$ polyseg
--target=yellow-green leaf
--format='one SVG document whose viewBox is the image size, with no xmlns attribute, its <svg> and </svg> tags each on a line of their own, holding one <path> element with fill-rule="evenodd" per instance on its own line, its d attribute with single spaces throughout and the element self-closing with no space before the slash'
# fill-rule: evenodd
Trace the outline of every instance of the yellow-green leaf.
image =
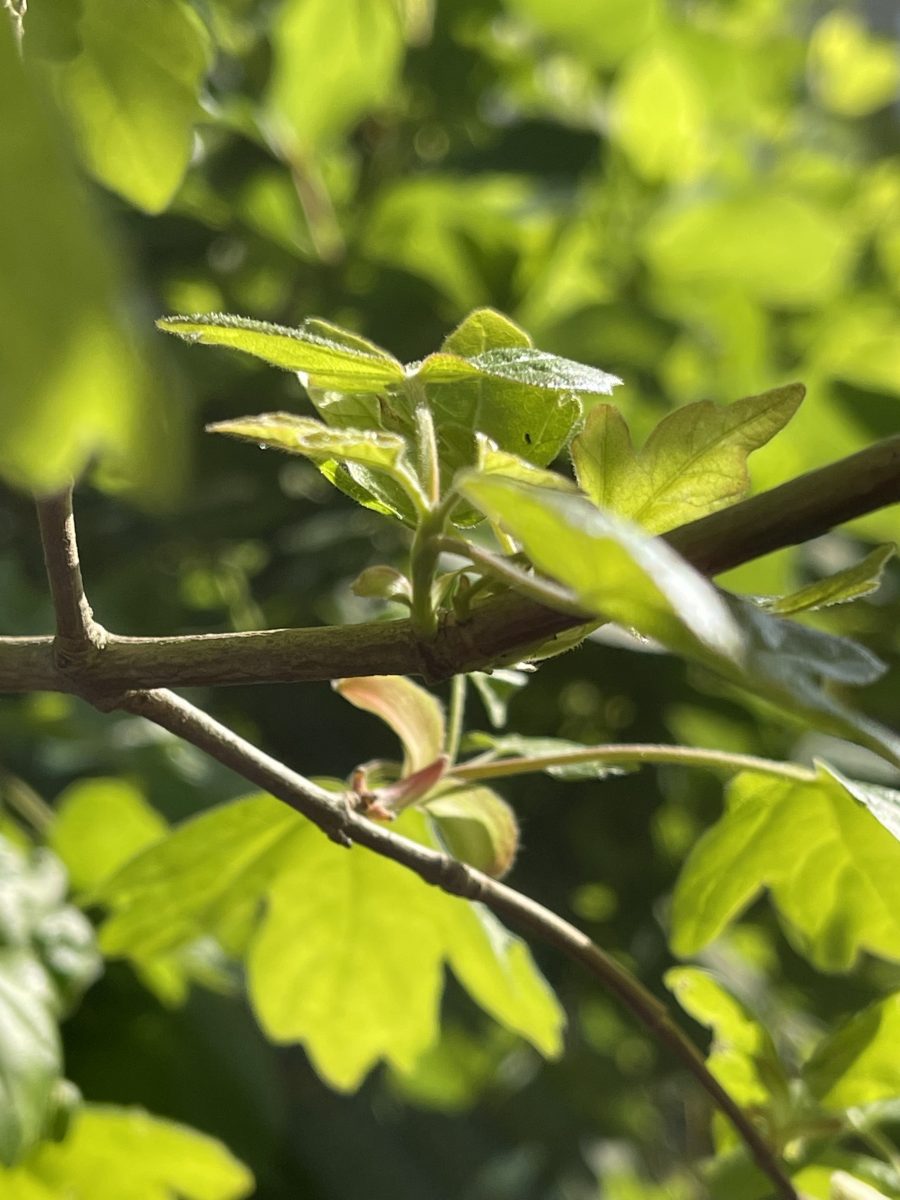
<svg viewBox="0 0 900 1200">
<path fill-rule="evenodd" d="M 803 1069 L 803 1078 L 811 1093 L 822 1106 L 832 1111 L 870 1104 L 882 1100 L 895 1100 L 900 1094 L 900 1056 L 896 1053 L 900 1040 L 900 991 L 854 1015 L 820 1041 Z"/>
<path fill-rule="evenodd" d="M 151 214 L 163 210 L 171 201 L 182 180 L 192 154 L 195 124 L 202 114 L 199 99 L 200 85 L 211 60 L 211 44 L 201 19 L 184 0 L 84 0 L 78 27 L 80 52 L 60 68 L 58 80 L 63 105 L 74 126 L 87 165 L 100 181 Z"/>
<path fill-rule="evenodd" d="M 873 593 L 880 587 L 886 562 L 896 553 L 896 547 L 890 543 L 875 548 L 859 562 L 850 567 L 819 580 L 785 596 L 771 598 L 765 602 L 765 607 L 772 612 L 782 616 L 847 603 Z"/>
<path fill-rule="evenodd" d="M 625 420 L 615 408 L 600 404 L 590 412 L 585 428 L 573 441 L 572 454 L 580 487 L 600 506 L 629 517 L 653 533 L 662 533 L 742 499 L 750 485 L 747 456 L 770 440 L 791 419 L 805 393 L 801 384 L 793 384 L 723 406 L 704 400 L 675 410 L 656 427 L 639 452 L 634 450 Z"/>
<path fill-rule="evenodd" d="M 740 775 L 728 787 L 725 815 L 697 842 L 684 867 L 675 891 L 672 912 L 672 946 L 678 955 L 693 955 L 720 934 L 767 887 L 792 936 L 814 963 L 826 970 L 847 970 L 864 950 L 900 962 L 900 843 L 833 778 L 823 772 L 815 782 L 781 781 L 748 773 Z"/>
<path fill-rule="evenodd" d="M 389 354 L 367 341 L 314 318 L 295 329 L 226 314 L 191 315 L 160 318 L 158 326 L 192 344 L 217 345 L 239 350 L 283 369 L 300 373 L 310 386 L 356 392 L 379 392 L 389 384 L 403 382 L 404 374 L 401 364 Z"/>
</svg>

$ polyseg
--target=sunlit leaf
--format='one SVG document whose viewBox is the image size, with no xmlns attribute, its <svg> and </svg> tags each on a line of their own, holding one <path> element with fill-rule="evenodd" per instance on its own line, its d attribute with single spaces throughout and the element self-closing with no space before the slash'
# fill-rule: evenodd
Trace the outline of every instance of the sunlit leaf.
<svg viewBox="0 0 900 1200">
<path fill-rule="evenodd" d="M 706 400 L 677 409 L 657 426 L 638 453 L 634 450 L 626 423 L 617 410 L 607 405 L 597 405 L 590 413 L 584 430 L 573 441 L 572 454 L 580 487 L 600 506 L 631 518 L 652 533 L 661 533 L 742 499 L 749 487 L 747 455 L 767 442 L 788 422 L 803 398 L 804 389 L 798 383 L 721 407 Z"/>
<path fill-rule="evenodd" d="M 78 782 L 65 790 L 56 802 L 55 819 L 49 834 L 49 844 L 65 865 L 73 888 L 87 890 L 106 879 L 136 853 L 165 834 L 167 826 L 162 817 L 149 805 L 137 787 L 123 780 L 98 778 Z"/>
<path fill-rule="evenodd" d="M 787 615 L 847 603 L 875 592 L 880 587 L 886 562 L 896 553 L 896 547 L 890 544 L 876 547 L 857 564 L 816 581 L 782 597 L 767 598 L 764 602 L 766 608 L 777 615 Z"/>
<path fill-rule="evenodd" d="M 779 191 L 749 189 L 734 195 L 679 203 L 658 210 L 647 227 L 643 250 L 651 270 L 681 288 L 719 284 L 739 288 L 764 303 L 791 309 L 821 304 L 837 296 L 848 275 L 855 249 L 854 230 L 839 214 L 826 206 Z"/>
<path fill-rule="evenodd" d="M 312 386 L 360 392 L 379 392 L 388 384 L 402 382 L 404 377 L 401 363 L 374 345 L 313 318 L 295 329 L 225 314 L 208 314 L 194 316 L 170 316 L 157 321 L 159 328 L 175 334 L 187 342 L 229 347 L 262 359 L 270 364 L 304 375 Z"/>
<path fill-rule="evenodd" d="M 562 1013 L 521 942 L 493 925 L 485 926 L 473 907 L 422 883 L 412 872 L 366 850 L 337 848 L 287 807 L 264 795 L 228 804 L 192 820 L 127 864 L 103 889 L 103 900 L 112 910 L 101 936 L 110 955 L 175 948 L 205 933 L 228 939 L 246 954 L 250 995 L 265 1030 L 278 1041 L 302 1040 L 314 1064 L 335 1088 L 353 1088 L 380 1059 L 409 1068 L 436 1036 L 443 963 L 447 961 L 479 1004 L 548 1054 L 558 1051 Z M 435 844 L 424 812 L 407 809 L 393 827 L 428 844 Z"/>
<path fill-rule="evenodd" d="M 5 168 L 0 173 L 0 258 L 4 266 L 0 276 L 0 472 L 7 482 L 45 492 L 59 488 L 97 452 L 127 452 L 141 399 L 141 371 L 121 318 L 123 307 L 111 249 L 87 208 L 84 195 L 62 150 L 59 134 L 31 76 L 18 61 L 8 13 L 0 23 L 0 154 Z"/>
<path fill-rule="evenodd" d="M 815 964 L 826 970 L 847 970 L 864 950 L 900 961 L 900 843 L 835 780 L 823 772 L 814 784 L 742 774 L 729 785 L 725 815 L 697 843 L 685 865 L 676 888 L 672 911 L 672 946 L 679 955 L 692 955 L 713 940 L 767 887 L 791 934 Z"/>
<path fill-rule="evenodd" d="M 266 99 L 268 115 L 287 151 L 306 154 L 342 134 L 368 111 L 392 99 L 404 44 L 404 31 L 398 5 L 387 3 L 372 4 L 365 0 L 288 0 L 279 7 L 272 30 L 274 65 Z"/>
<path fill-rule="evenodd" d="M 818 1042 L 812 1055 L 803 1067 L 803 1078 L 813 1097 L 826 1109 L 837 1110 L 866 1105 L 882 1100 L 895 1099 L 900 1093 L 900 1059 L 897 1054 L 897 1047 L 900 1042 L 900 992 L 895 994 L 857 1013 Z"/>
<path fill-rule="evenodd" d="M 819 765 L 823 771 L 838 781 L 852 797 L 864 805 L 875 818 L 900 841 L 900 791 L 879 785 L 850 779 L 828 763 L 823 762 Z"/>
<path fill-rule="evenodd" d="M 84 0 L 78 27 L 80 51 L 59 70 L 58 82 L 65 110 L 72 121 L 87 165 L 99 180 L 145 211 L 157 213 L 170 204 L 191 159 L 194 125 L 202 115 L 198 92 L 211 58 L 210 40 L 201 19 L 184 0 Z"/>
<path fill-rule="evenodd" d="M 400 740 L 404 750 L 404 775 L 420 770 L 432 763 L 443 751 L 445 739 L 445 725 L 443 708 L 437 698 L 409 679 L 399 676 L 369 676 L 343 679 L 334 682 L 333 686 L 340 695 L 354 705 L 381 718 L 394 732 Z"/>
<path fill-rule="evenodd" d="M 896 99 L 900 81 L 900 64 L 898 60 L 896 43 L 886 38 L 873 37 L 862 19 L 851 12 L 834 9 L 821 19 L 812 34 L 809 47 L 809 66 L 811 83 L 821 102 L 832 111 L 847 117 L 861 117 L 886 106 Z"/>
<path fill-rule="evenodd" d="M 471 359 L 492 349 L 520 347 L 529 348 L 534 344 L 527 332 L 502 313 L 490 308 L 480 308 L 472 311 L 444 340 L 441 349 L 446 354 Z"/>
<path fill-rule="evenodd" d="M 537 567 L 572 590 L 577 603 L 592 612 L 634 628 L 676 648 L 698 642 L 722 657 L 740 658 L 744 643 L 740 630 L 713 586 L 661 541 L 650 537 L 630 522 L 600 510 L 580 496 L 472 473 L 461 482 L 460 489 L 469 501 L 519 540 Z"/>
</svg>

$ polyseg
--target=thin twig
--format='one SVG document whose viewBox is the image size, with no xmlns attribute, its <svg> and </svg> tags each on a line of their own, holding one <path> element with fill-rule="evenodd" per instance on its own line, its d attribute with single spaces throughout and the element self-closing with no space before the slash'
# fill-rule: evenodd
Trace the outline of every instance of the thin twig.
<svg viewBox="0 0 900 1200">
<path fill-rule="evenodd" d="M 37 509 L 46 571 L 56 619 L 54 650 L 65 658 L 87 654 L 105 643 L 105 632 L 95 621 L 84 590 L 77 544 L 72 504 L 72 488 L 68 487 L 60 492 L 37 500 Z"/>
</svg>

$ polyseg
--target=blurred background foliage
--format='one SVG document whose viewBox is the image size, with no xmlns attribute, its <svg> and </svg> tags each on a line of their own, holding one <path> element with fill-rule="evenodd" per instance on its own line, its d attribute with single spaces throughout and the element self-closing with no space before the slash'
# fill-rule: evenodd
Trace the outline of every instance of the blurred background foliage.
<svg viewBox="0 0 900 1200">
<path fill-rule="evenodd" d="M 616 398 L 639 437 L 671 407 L 704 397 L 725 402 L 799 377 L 810 394 L 791 426 L 754 459 L 756 486 L 768 486 L 894 431 L 900 402 L 900 33 L 894 0 L 839 4 L 801 0 L 36 0 L 6 2 L 24 50 L 24 74 L 5 26 L 0 35 L 0 385 L 0 471 L 11 485 L 0 506 L 3 634 L 41 633 L 52 627 L 31 506 L 15 485 L 54 486 L 74 464 L 91 466 L 78 500 L 85 572 L 98 618 L 121 634 L 155 634 L 353 621 L 380 613 L 347 589 L 365 565 L 401 560 L 404 535 L 329 491 L 313 467 L 201 435 L 203 422 L 306 403 L 296 380 L 220 351 L 195 356 L 152 331 L 160 312 L 228 311 L 292 325 L 313 313 L 359 330 L 407 360 L 425 355 L 471 307 L 493 304 L 527 327 L 540 347 L 600 366 L 626 381 Z M 566 1057 L 550 1066 L 449 992 L 444 1039 L 411 1079 L 376 1073 L 355 1097 L 330 1093 L 297 1050 L 267 1047 L 220 972 L 168 1010 L 123 967 L 109 967 L 65 1026 L 66 1072 L 93 1101 L 140 1104 L 219 1136 L 255 1171 L 263 1199 L 650 1200 L 698 1194 L 684 1163 L 707 1150 L 708 1110 L 692 1085 L 577 971 L 538 951 L 571 1017 Z M 525 845 L 511 882 L 576 919 L 652 983 L 671 965 L 664 934 L 667 897 L 682 857 L 721 805 L 717 781 L 672 769 L 574 786 L 541 777 L 503 789 L 521 815 Z M 585 740 L 667 740 L 810 758 L 824 743 L 669 658 L 591 643 L 544 666 L 510 709 L 515 731 Z M 70 782 L 108 775 L 126 780 L 172 820 L 247 790 L 196 752 L 129 718 L 102 716 L 63 696 L 7 698 L 0 709 L 3 811 L 39 815 Z M 823 1027 L 900 984 L 898 968 L 867 959 L 850 976 L 814 974 L 762 902 L 704 957 L 798 1055 Z M 305 773 L 345 775 L 355 763 L 392 751 L 388 735 L 321 684 L 223 690 L 198 697 L 211 710 Z M 849 564 L 865 541 L 897 537 L 892 511 L 734 573 L 732 583 L 755 593 L 776 592 Z M 897 569 L 873 599 L 821 620 L 897 662 Z M 864 701 L 874 715 L 897 726 L 896 683 L 869 688 Z M 830 744 L 831 760 L 876 779 L 878 767 Z"/>
</svg>

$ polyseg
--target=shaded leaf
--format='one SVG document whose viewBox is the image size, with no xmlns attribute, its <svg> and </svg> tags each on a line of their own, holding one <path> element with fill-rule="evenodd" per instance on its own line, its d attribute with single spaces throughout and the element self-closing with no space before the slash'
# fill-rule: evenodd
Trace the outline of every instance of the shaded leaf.
<svg viewBox="0 0 900 1200">
<path fill-rule="evenodd" d="M 850 779 L 828 763 L 823 762 L 819 764 L 821 770 L 834 778 L 856 800 L 865 806 L 880 823 L 900 841 L 900 791 L 879 785 Z"/>
<path fill-rule="evenodd" d="M 588 416 L 585 428 L 572 443 L 572 454 L 579 485 L 597 505 L 629 517 L 652 533 L 661 533 L 726 506 L 743 497 L 749 488 L 748 455 L 770 440 L 792 417 L 804 395 L 803 385 L 793 384 L 721 407 L 706 400 L 677 409 L 658 424 L 640 451 L 634 451 L 627 425 L 617 410 L 608 405 L 597 405 Z"/>
<path fill-rule="evenodd" d="M 472 749 L 484 748 L 493 751 L 491 758 L 520 757 L 526 759 L 563 758 L 567 755 L 584 753 L 593 749 L 583 744 L 563 739 L 544 737 L 528 737 L 515 734 L 495 735 L 478 731 L 466 734 L 466 746 Z M 601 762 L 586 761 L 571 763 L 559 762 L 534 768 L 557 778 L 572 781 L 605 778 L 629 773 L 633 768 L 625 766 L 616 766 Z"/>
<path fill-rule="evenodd" d="M 530 679 L 530 672 L 515 669 L 497 668 L 488 673 L 482 672 L 472 672 L 467 676 L 479 694 L 491 724 L 495 728 L 502 728 L 506 723 L 509 704 L 518 692 L 526 687 Z"/>
<path fill-rule="evenodd" d="M 503 877 L 512 867 L 519 846 L 519 829 L 515 814 L 509 804 L 488 787 L 454 788 L 425 801 L 424 808 L 435 822 L 442 839 L 452 856 L 496 878 Z"/>
<path fill-rule="evenodd" d="M 300 373 L 312 386 L 359 392 L 379 392 L 388 384 L 402 382 L 404 376 L 401 364 L 380 348 L 317 319 L 311 319 L 295 329 L 225 314 L 192 315 L 161 318 L 157 323 L 158 327 L 189 342 L 233 348 L 287 370 Z"/>
<path fill-rule="evenodd" d="M 847 970 L 864 950 L 900 961 L 900 844 L 833 778 L 823 771 L 815 783 L 781 781 L 748 773 L 737 776 L 727 788 L 725 815 L 699 839 L 688 858 L 675 889 L 671 919 L 673 948 L 678 955 L 693 955 L 719 935 L 765 889 L 805 954 L 823 970 Z"/>
</svg>

